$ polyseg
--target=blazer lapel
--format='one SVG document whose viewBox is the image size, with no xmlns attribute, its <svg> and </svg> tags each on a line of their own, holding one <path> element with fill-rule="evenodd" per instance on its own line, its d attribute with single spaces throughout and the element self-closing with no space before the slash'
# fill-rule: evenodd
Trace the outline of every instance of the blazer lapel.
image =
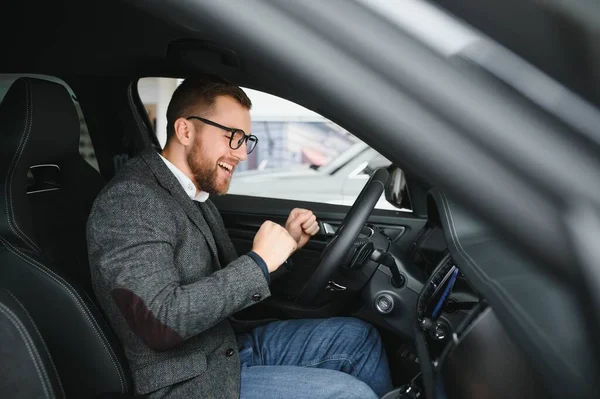
<svg viewBox="0 0 600 399">
<path fill-rule="evenodd" d="M 160 185 L 172 195 L 177 201 L 188 216 L 205 237 L 213 254 L 215 259 L 219 259 L 219 255 L 213 235 L 209 226 L 198 208 L 194 205 L 194 201 L 189 198 L 174 175 L 168 168 L 160 157 L 161 156 L 153 149 L 143 153 L 141 156 L 155 176 Z"/>
</svg>

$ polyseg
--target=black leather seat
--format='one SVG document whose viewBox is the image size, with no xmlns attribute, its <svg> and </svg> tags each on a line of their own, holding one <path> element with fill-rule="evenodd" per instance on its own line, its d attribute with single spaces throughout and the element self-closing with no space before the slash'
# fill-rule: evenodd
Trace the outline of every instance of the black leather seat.
<svg viewBox="0 0 600 399">
<path fill-rule="evenodd" d="M 85 222 L 94 198 L 104 184 L 100 175 L 79 156 L 79 119 L 71 97 L 65 88 L 57 83 L 31 78 L 21 78 L 12 85 L 0 106 L 0 136 L 2 140 L 0 157 L 0 287 L 6 287 L 20 299 L 35 322 L 48 347 L 55 364 L 67 397 L 80 398 L 91 398 L 105 392 L 131 393 L 131 380 L 121 346 L 92 300 L 90 286 L 85 237 Z"/>
<path fill-rule="evenodd" d="M 59 399 L 65 396 L 57 373 L 49 353 L 39 332 L 23 306 L 14 295 L 5 289 L 0 289 L 0 351 L 0 359 L 2 359 L 2 371 L 0 375 L 0 398 L 24 399 L 42 398 L 47 399 Z"/>
</svg>

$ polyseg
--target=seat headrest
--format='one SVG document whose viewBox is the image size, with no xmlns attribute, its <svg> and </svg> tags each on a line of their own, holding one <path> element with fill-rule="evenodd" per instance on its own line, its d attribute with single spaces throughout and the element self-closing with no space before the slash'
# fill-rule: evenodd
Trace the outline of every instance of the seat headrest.
<svg viewBox="0 0 600 399">
<path fill-rule="evenodd" d="M 80 125 L 78 115 L 71 97 L 66 88 L 59 84 L 44 80 L 32 78 L 20 78 L 13 83 L 0 104 L 0 135 L 2 142 L 0 149 L 0 186 L 2 190 L 0 197 L 0 236 L 15 235 L 23 239 L 22 232 L 29 229 L 25 220 L 19 221 L 19 216 L 27 205 L 27 181 L 29 169 L 32 165 L 57 165 L 60 169 L 65 159 L 79 155 L 79 147 Z"/>
<path fill-rule="evenodd" d="M 0 105 L 0 131 L 2 135 L 2 160 L 9 159 L 26 165 L 60 163 L 61 159 L 70 153 L 78 153 L 79 147 L 80 126 L 78 116 L 73 101 L 65 87 L 57 83 L 33 78 L 20 78 L 13 83 Z"/>
</svg>

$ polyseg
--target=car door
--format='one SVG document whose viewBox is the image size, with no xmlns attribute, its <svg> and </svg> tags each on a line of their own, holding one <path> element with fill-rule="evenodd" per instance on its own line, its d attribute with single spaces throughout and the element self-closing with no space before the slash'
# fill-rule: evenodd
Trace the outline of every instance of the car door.
<svg viewBox="0 0 600 399">
<path fill-rule="evenodd" d="M 227 195 L 211 198 L 221 213 L 226 227 L 238 253 L 242 254 L 251 250 L 253 238 L 261 224 L 266 220 L 271 220 L 283 226 L 291 209 L 298 207 L 312 210 L 323 227 L 320 233 L 308 242 L 305 247 L 297 251 L 292 257 L 295 272 L 288 277 L 286 276 L 273 282 L 272 289 L 275 294 L 279 294 L 289 297 L 297 296 L 302 288 L 304 283 L 318 265 L 321 254 L 332 237 L 331 232 L 339 227 L 350 206 L 260 197 L 254 197 L 235 195 Z M 407 249 L 425 223 L 425 219 L 414 215 L 410 212 L 403 212 L 379 209 L 375 209 L 368 220 L 368 223 L 379 227 L 394 241 L 403 248 Z"/>
</svg>

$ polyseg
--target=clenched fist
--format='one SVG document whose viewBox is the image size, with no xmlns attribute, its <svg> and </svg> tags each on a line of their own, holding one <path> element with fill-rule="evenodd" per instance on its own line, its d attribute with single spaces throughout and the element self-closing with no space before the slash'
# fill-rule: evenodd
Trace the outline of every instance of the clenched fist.
<svg viewBox="0 0 600 399">
<path fill-rule="evenodd" d="M 271 221 L 265 221 L 261 226 L 254 238 L 252 250 L 258 254 L 265 262 L 270 273 L 278 269 L 297 248 L 298 245 L 296 241 L 288 232 L 285 228 Z"/>
<path fill-rule="evenodd" d="M 318 233 L 319 227 L 315 216 L 312 211 L 306 209 L 296 208 L 291 211 L 286 223 L 285 228 L 296 241 L 298 245 L 298 248 L 302 248 L 312 236 Z"/>
</svg>

